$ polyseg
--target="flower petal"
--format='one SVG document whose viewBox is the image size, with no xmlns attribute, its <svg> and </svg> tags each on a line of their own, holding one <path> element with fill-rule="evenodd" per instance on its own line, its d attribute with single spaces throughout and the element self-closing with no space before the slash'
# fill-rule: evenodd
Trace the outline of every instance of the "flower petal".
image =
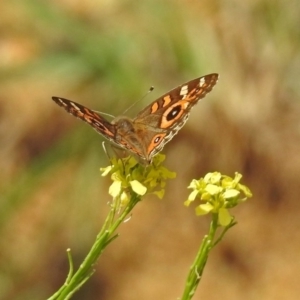
<svg viewBox="0 0 300 300">
<path fill-rule="evenodd" d="M 193 179 L 188 187 L 189 188 L 193 189 L 197 189 L 198 185 L 198 181 L 194 179 Z"/>
<path fill-rule="evenodd" d="M 103 176 L 103 177 L 109 174 L 109 173 L 112 169 L 112 166 L 111 165 L 105 168 L 100 168 L 101 173 L 102 172 L 101 176 Z"/>
<path fill-rule="evenodd" d="M 114 181 L 109 188 L 109 193 L 112 197 L 116 197 L 120 194 L 121 190 L 121 181 Z"/>
<path fill-rule="evenodd" d="M 218 220 L 220 225 L 225 227 L 225 226 L 229 225 L 232 219 L 232 218 L 227 209 L 225 208 L 220 208 L 218 214 L 219 219 Z"/>
<path fill-rule="evenodd" d="M 213 210 L 213 206 L 209 203 L 205 203 L 207 204 L 202 204 L 197 207 L 196 206 L 195 212 L 196 210 L 196 215 L 202 215 L 207 214 L 211 211 Z"/>
<path fill-rule="evenodd" d="M 138 181 L 136 180 L 132 180 L 134 181 L 130 181 L 130 186 L 131 184 L 132 189 L 135 193 L 139 195 L 143 195 L 147 192 L 147 188 Z"/>
<path fill-rule="evenodd" d="M 237 197 L 240 193 L 238 190 L 234 189 L 230 189 L 226 190 L 223 194 L 223 197 L 226 199 L 233 198 Z"/>
<path fill-rule="evenodd" d="M 121 203 L 122 207 L 123 206 L 127 205 L 130 199 L 129 198 L 126 192 L 123 191 L 120 197 Z"/>
<path fill-rule="evenodd" d="M 221 192 L 222 190 L 223 189 L 219 186 L 212 184 L 207 184 L 207 187 L 206 185 L 205 190 L 211 195 L 215 195 Z"/>
<path fill-rule="evenodd" d="M 210 181 L 210 182 L 214 184 L 218 184 L 220 182 L 221 178 L 221 173 L 219 172 L 214 172 L 211 174 Z"/>
<path fill-rule="evenodd" d="M 165 191 L 166 190 L 162 189 L 158 191 L 154 191 L 153 194 L 154 194 L 160 199 L 162 199 L 165 193 Z"/>
<path fill-rule="evenodd" d="M 190 201 L 194 201 L 198 193 L 198 190 L 194 190 L 189 194 L 188 199 Z"/>
</svg>

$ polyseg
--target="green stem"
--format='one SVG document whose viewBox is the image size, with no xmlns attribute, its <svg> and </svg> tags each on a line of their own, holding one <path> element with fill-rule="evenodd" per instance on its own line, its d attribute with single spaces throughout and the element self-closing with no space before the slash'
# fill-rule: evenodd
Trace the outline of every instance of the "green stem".
<svg viewBox="0 0 300 300">
<path fill-rule="evenodd" d="M 237 222 L 232 219 L 231 223 L 224 228 L 222 232 L 218 238 L 214 243 L 212 247 L 215 247 L 223 238 L 225 234 L 229 229 L 237 224 Z"/>
<path fill-rule="evenodd" d="M 213 214 L 212 221 L 210 225 L 209 234 L 205 236 L 195 259 L 190 269 L 186 282 L 186 284 L 181 300 L 187 300 L 191 299 L 194 295 L 198 285 L 202 277 L 203 271 L 207 261 L 209 253 L 213 246 L 213 242 L 215 237 L 218 226 L 218 218 L 217 214 Z"/>
<path fill-rule="evenodd" d="M 83 262 L 78 269 L 74 275 L 70 277 L 58 291 L 52 296 L 47 300 L 65 300 L 70 299 L 73 294 L 91 277 L 94 272 L 94 266 L 103 251 L 110 242 L 118 236 L 114 233 L 119 226 L 126 218 L 133 208 L 137 203 L 140 199 L 140 197 L 134 194 L 128 204 L 123 211 L 119 217 L 114 221 L 114 217 L 116 214 L 116 208 L 112 207 L 107 217 L 101 230 L 97 236 L 96 240 Z M 70 269 L 74 266 L 70 265 Z"/>
</svg>

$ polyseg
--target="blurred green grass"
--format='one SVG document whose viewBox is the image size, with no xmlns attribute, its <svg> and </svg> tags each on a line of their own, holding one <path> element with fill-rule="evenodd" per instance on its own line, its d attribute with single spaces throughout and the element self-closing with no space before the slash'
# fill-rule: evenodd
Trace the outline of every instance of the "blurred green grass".
<svg viewBox="0 0 300 300">
<path fill-rule="evenodd" d="M 191 119 L 179 135 L 164 149 L 169 155 L 168 163 L 179 173 L 179 179 L 169 189 L 169 200 L 141 205 L 140 212 L 149 223 L 140 223 L 141 233 L 133 228 L 136 223 L 130 224 L 116 244 L 99 264 L 95 278 L 74 299 L 146 299 L 174 297 L 180 293 L 188 263 L 174 272 L 178 277 L 170 277 L 166 286 L 157 284 L 167 275 L 163 270 L 168 268 L 166 256 L 158 253 L 156 241 L 149 233 L 153 226 L 158 226 L 162 237 L 171 236 L 176 240 L 181 236 L 188 237 L 180 208 L 187 194 L 184 190 L 191 176 L 200 176 L 208 170 L 243 171 L 252 184 L 259 197 L 271 206 L 287 198 L 294 199 L 298 196 L 297 181 L 299 174 L 298 152 L 299 140 L 298 114 L 300 89 L 298 84 L 300 65 L 299 5 L 297 1 L 243 1 L 142 1 L 57 2 L 28 0 L 3 3 L 0 15 L 0 128 L 2 167 L 0 178 L 0 233 L 0 299 L 43 299 L 52 294 L 63 281 L 67 272 L 65 249 L 71 247 L 78 264 L 92 242 L 107 210 L 107 182 L 100 177 L 99 168 L 108 164 L 101 147 L 102 138 L 85 125 L 61 111 L 50 99 L 54 95 L 68 98 L 100 111 L 118 115 L 146 92 L 152 84 L 156 90 L 128 113 L 132 116 L 143 106 L 170 89 L 190 79 L 212 72 L 220 72 L 220 81 L 206 103 L 193 111 Z M 141 254 L 137 252 L 141 243 L 161 259 L 157 277 L 146 267 L 155 263 L 149 259 L 142 273 L 136 263 Z M 135 271 L 137 278 L 142 275 L 144 281 L 134 294 L 127 290 L 133 286 L 125 280 L 127 275 Z M 171 202 L 175 216 L 181 220 L 177 228 L 170 220 L 162 225 L 160 218 L 167 218 Z M 272 288 L 267 287 L 265 295 L 253 281 L 257 294 L 272 300 Z M 182 257 L 180 245 L 169 241 L 164 252 L 178 249 L 178 257 Z M 236 299 L 240 299 L 243 293 L 238 287 L 232 287 Z M 292 283 L 285 285 L 284 291 L 297 291 Z M 279 182 L 274 197 L 273 182 Z M 222 296 L 232 295 L 230 287 Z M 120 282 L 113 282 L 117 273 Z M 209 279 L 203 286 L 211 287 Z M 200 295 L 205 296 L 205 287 Z M 290 207 L 296 204 L 291 200 Z M 261 183 L 267 181 L 269 186 Z"/>
</svg>

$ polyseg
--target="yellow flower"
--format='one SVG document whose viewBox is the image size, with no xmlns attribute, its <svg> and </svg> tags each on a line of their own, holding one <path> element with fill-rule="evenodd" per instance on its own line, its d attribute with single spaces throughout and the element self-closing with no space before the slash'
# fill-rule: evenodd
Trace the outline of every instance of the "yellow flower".
<svg viewBox="0 0 300 300">
<path fill-rule="evenodd" d="M 156 195 L 160 198 L 162 198 L 164 194 L 164 189 L 167 179 L 176 177 L 176 173 L 170 171 L 161 165 L 165 158 L 164 154 L 159 154 L 154 157 L 152 164 L 146 166 L 139 164 L 135 158 L 131 157 L 124 159 L 120 159 L 112 158 L 112 165 L 105 168 L 101 168 L 102 176 L 106 176 L 110 174 L 113 181 L 109 189 L 109 194 L 122 206 L 126 205 L 130 198 L 130 196 L 134 194 L 140 197 L 146 194 L 152 193 Z"/>
<path fill-rule="evenodd" d="M 188 187 L 193 190 L 188 197 L 188 198 L 184 203 L 184 205 L 189 206 L 198 197 L 204 203 L 197 206 L 195 210 L 197 215 L 202 215 L 212 213 L 218 214 L 218 221 L 221 226 L 227 226 L 231 222 L 232 218 L 228 210 L 229 209 L 244 201 L 248 198 L 252 197 L 252 194 L 249 188 L 239 183 L 243 175 L 236 173 L 234 178 L 229 177 L 218 172 L 214 172 L 212 173 L 208 173 L 205 177 L 198 180 L 194 179 Z"/>
</svg>

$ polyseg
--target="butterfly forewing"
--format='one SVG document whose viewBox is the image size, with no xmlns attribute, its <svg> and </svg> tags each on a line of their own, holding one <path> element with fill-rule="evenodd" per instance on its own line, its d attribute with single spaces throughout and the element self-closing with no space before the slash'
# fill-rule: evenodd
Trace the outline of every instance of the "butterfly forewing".
<svg viewBox="0 0 300 300">
<path fill-rule="evenodd" d="M 84 106 L 72 101 L 63 98 L 57 97 L 52 97 L 52 98 L 58 105 L 62 107 L 68 112 L 74 116 L 84 121 L 90 125 L 98 132 L 105 136 L 108 140 L 114 141 L 115 139 L 115 126 L 109 122 L 104 118 L 92 110 L 91 110 Z"/>
<path fill-rule="evenodd" d="M 171 107 L 174 108 L 178 107 L 179 101 L 185 100 L 186 104 L 183 108 L 186 113 L 190 112 L 191 107 L 195 105 L 198 101 L 206 96 L 212 89 L 217 82 L 219 75 L 215 73 L 201 77 L 197 78 L 188 82 L 177 87 L 165 94 L 149 105 L 140 112 L 135 119 L 140 121 L 144 118 L 154 114 L 162 116 L 167 114 L 173 110 L 167 110 Z M 174 109 L 173 113 L 170 114 L 170 118 L 176 114 L 176 110 Z"/>
</svg>

